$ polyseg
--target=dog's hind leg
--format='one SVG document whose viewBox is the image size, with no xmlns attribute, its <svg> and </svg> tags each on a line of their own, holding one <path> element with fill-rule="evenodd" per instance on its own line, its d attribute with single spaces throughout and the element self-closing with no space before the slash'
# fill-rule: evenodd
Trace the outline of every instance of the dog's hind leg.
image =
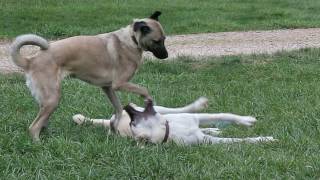
<svg viewBox="0 0 320 180">
<path fill-rule="evenodd" d="M 92 123 L 93 125 L 97 126 L 110 127 L 110 120 L 106 119 L 91 119 L 80 114 L 77 114 L 72 117 L 74 122 L 78 124 L 79 125 L 81 125 L 86 122 Z"/>
<path fill-rule="evenodd" d="M 199 98 L 193 102 L 187 105 L 182 107 L 172 108 L 160 106 L 154 106 L 155 111 L 161 114 L 168 114 L 185 113 L 192 113 L 197 112 L 202 110 L 208 106 L 208 99 L 204 97 L 201 97 Z M 136 106 L 136 105 L 131 103 L 130 105 L 134 107 L 135 109 L 139 111 L 143 111 L 144 109 L 144 108 Z"/>
<path fill-rule="evenodd" d="M 227 113 L 207 114 L 209 113 L 199 113 L 195 114 L 190 114 L 192 115 L 197 119 L 199 120 L 200 125 L 210 125 L 212 122 L 225 121 L 234 123 L 247 126 L 252 126 L 256 121 L 257 120 L 253 117 L 249 116 L 243 116 Z"/>
<path fill-rule="evenodd" d="M 40 140 L 39 135 L 43 127 L 47 127 L 50 115 L 54 112 L 58 105 L 60 96 L 59 90 L 55 91 L 57 92 L 52 92 L 49 96 L 49 94 L 39 102 L 40 104 L 40 108 L 39 112 L 37 116 L 30 126 L 29 129 L 31 135 L 34 141 L 36 141 Z"/>
<path fill-rule="evenodd" d="M 268 142 L 277 141 L 277 139 L 273 139 L 275 138 L 269 136 L 267 137 L 258 137 L 240 138 L 226 138 L 214 137 L 209 135 L 205 135 L 203 138 L 202 142 L 208 144 L 228 143 L 233 143 L 242 142 L 251 143 Z"/>
<path fill-rule="evenodd" d="M 34 141 L 38 141 L 40 140 L 39 136 L 42 129 L 42 128 L 47 127 L 49 118 L 50 116 L 55 110 L 58 105 L 59 101 L 59 98 L 54 98 L 56 99 L 51 99 L 43 103 L 40 107 L 40 108 L 39 112 L 36 118 L 33 122 L 29 127 L 29 130 L 32 137 Z"/>
<path fill-rule="evenodd" d="M 214 136 L 216 136 L 220 134 L 221 133 L 220 129 L 216 128 L 201 128 L 202 133 L 207 134 Z"/>
<path fill-rule="evenodd" d="M 38 141 L 40 140 L 39 136 L 42 129 L 42 128 L 47 127 L 50 115 L 54 112 L 57 107 L 59 103 L 60 95 L 60 81 L 58 78 L 57 74 L 52 71 L 47 71 L 47 74 L 35 74 L 27 76 L 27 84 L 31 91 L 33 96 L 35 97 L 39 104 L 39 111 L 37 116 L 35 119 L 29 127 L 29 131 L 34 141 Z"/>
</svg>

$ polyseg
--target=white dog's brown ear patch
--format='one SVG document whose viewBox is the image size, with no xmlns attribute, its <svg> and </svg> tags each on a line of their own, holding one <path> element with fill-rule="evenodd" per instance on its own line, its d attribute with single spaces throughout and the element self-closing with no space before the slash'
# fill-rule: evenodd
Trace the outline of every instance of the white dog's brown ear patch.
<svg viewBox="0 0 320 180">
<path fill-rule="evenodd" d="M 144 113 L 148 115 L 155 115 L 156 113 L 156 112 L 153 106 L 153 101 L 151 100 L 147 100 L 145 103 L 145 108 Z"/>
<path fill-rule="evenodd" d="M 149 18 L 154 20 L 159 21 L 158 17 L 162 14 L 160 11 L 155 11 Z"/>
<path fill-rule="evenodd" d="M 129 105 L 128 105 L 124 107 L 124 109 L 128 114 L 132 122 L 133 120 L 134 122 L 134 117 L 141 113 L 141 112 L 138 111 L 131 106 Z"/>
</svg>

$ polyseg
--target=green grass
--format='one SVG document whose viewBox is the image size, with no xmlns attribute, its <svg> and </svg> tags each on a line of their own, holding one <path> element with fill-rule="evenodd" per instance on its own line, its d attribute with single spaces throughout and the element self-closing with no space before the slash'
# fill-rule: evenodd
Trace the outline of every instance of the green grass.
<svg viewBox="0 0 320 180">
<path fill-rule="evenodd" d="M 320 49 L 307 49 L 294 52 L 271 55 L 236 56 L 217 58 L 212 58 L 202 61 L 193 61 L 189 58 L 181 58 L 177 61 L 147 61 L 132 81 L 148 87 L 158 105 L 175 106 L 183 105 L 201 96 L 207 96 L 211 102 L 207 112 L 231 112 L 244 115 L 252 115 L 258 117 L 258 121 L 254 127 L 249 128 L 230 126 L 224 129 L 223 136 L 228 137 L 241 137 L 265 135 L 273 136 L 279 139 L 278 143 L 261 144 L 203 145 L 187 147 L 180 147 L 174 144 L 158 145 L 147 145 L 143 148 L 137 146 L 133 140 L 123 138 L 113 135 L 108 136 L 104 129 L 90 126 L 76 126 L 70 118 L 76 113 L 82 113 L 90 117 L 100 117 L 111 116 L 112 108 L 102 93 L 99 89 L 77 80 L 68 79 L 64 81 L 63 90 L 63 97 L 59 107 L 52 117 L 50 127 L 41 136 L 42 144 L 32 144 L 28 135 L 27 128 L 37 113 L 37 107 L 25 85 L 24 78 L 20 76 L 0 76 L 0 95 L 1 99 L 0 110 L 0 177 L 10 179 L 79 179 L 132 178 L 163 179 L 168 178 L 189 179 L 193 178 L 222 179 L 310 179 L 320 178 L 320 158 L 319 154 L 320 144 L 320 60 Z M 123 104 L 130 102 L 142 104 L 142 100 L 133 94 L 120 93 Z"/>
<path fill-rule="evenodd" d="M 95 1 L 83 0 L 0 0 L 0 38 L 11 38 L 23 33 L 36 33 L 44 36 L 47 38 L 54 38 L 78 35 L 81 34 L 94 34 L 112 31 L 129 24 L 133 18 L 140 18 L 149 16 L 153 11 L 158 10 L 162 11 L 164 15 L 160 18 L 167 34 L 176 34 L 233 31 L 260 30 L 286 28 L 295 28 L 320 27 L 320 1 L 316 0 L 211 0 L 165 0 L 161 1 L 155 0 L 139 0 L 135 1 L 121 0 L 95 0 Z"/>
</svg>

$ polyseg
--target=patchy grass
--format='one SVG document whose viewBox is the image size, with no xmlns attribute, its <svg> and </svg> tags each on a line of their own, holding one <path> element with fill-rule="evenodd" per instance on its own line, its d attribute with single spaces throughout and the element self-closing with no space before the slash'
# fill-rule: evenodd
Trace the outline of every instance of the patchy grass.
<svg viewBox="0 0 320 180">
<path fill-rule="evenodd" d="M 71 36 L 82 34 L 94 34 L 112 31 L 121 27 L 125 26 L 131 22 L 133 18 L 140 18 L 149 16 L 155 10 L 161 10 L 163 13 L 161 20 L 168 34 L 202 33 L 207 32 L 235 31 L 260 30 L 290 28 L 296 28 L 319 27 L 320 23 L 319 19 L 320 1 L 316 0 L 229 0 L 203 0 L 199 1 L 191 0 L 165 0 L 161 1 L 151 0 L 139 0 L 135 1 L 121 0 L 97 0 L 95 1 L 83 0 L 2 0 L 0 2 L 0 38 L 11 38 L 23 33 L 35 33 L 43 36 L 47 38 L 55 38 Z"/>
<path fill-rule="evenodd" d="M 274 55 L 250 56 L 235 56 L 209 59 L 196 62 L 189 58 L 181 58 L 177 61 L 147 61 L 132 81 L 148 87 L 158 105 L 176 106 L 183 105 L 203 95 L 209 97 L 210 105 L 207 112 L 230 112 L 258 117 L 258 122 L 254 127 L 248 128 L 229 126 L 225 128 L 224 135 L 229 137 L 236 136 L 241 137 L 263 135 L 270 135 L 279 139 L 278 143 L 252 145 L 240 143 L 225 145 L 203 145 L 187 147 L 180 147 L 173 144 L 159 145 L 148 145 L 143 148 L 136 146 L 134 141 L 113 135 L 108 136 L 105 129 L 89 126 L 76 126 L 71 119 L 72 115 L 80 112 L 91 117 L 100 117 L 111 116 L 112 108 L 102 93 L 99 89 L 77 80 L 70 79 L 64 80 L 63 91 L 63 97 L 59 107 L 52 117 L 50 127 L 41 136 L 42 144 L 32 144 L 26 129 L 36 115 L 37 107 L 25 85 L 24 78 L 20 76 L 0 76 L 1 97 L 0 112 L 0 176 L 10 179 L 79 179 L 131 178 L 164 179 L 172 178 L 183 179 L 196 179 L 201 178 L 212 179 L 312 179 L 320 177 L 320 158 L 319 154 L 320 142 L 320 80 L 320 49 L 307 49 L 289 53 L 282 53 Z M 120 93 L 123 104 L 130 102 L 142 104 L 142 99 L 132 94 Z"/>
</svg>

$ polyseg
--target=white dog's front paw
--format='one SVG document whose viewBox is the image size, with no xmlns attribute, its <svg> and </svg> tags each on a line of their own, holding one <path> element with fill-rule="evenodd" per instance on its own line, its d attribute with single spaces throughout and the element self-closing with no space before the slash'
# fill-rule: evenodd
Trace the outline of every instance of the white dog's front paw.
<svg viewBox="0 0 320 180">
<path fill-rule="evenodd" d="M 197 111 L 201 110 L 208 107 L 208 99 L 205 97 L 201 97 L 197 99 L 194 103 L 194 110 Z"/>
<path fill-rule="evenodd" d="M 135 108 L 139 106 L 133 103 L 129 103 L 129 105 Z"/>
<path fill-rule="evenodd" d="M 85 121 L 85 116 L 84 116 L 80 114 L 77 114 L 72 117 L 74 122 L 78 124 L 79 125 L 83 124 Z"/>
<path fill-rule="evenodd" d="M 247 126 L 251 126 L 257 121 L 255 117 L 249 116 L 242 116 L 240 122 L 239 120 L 239 124 L 240 124 Z"/>
</svg>

